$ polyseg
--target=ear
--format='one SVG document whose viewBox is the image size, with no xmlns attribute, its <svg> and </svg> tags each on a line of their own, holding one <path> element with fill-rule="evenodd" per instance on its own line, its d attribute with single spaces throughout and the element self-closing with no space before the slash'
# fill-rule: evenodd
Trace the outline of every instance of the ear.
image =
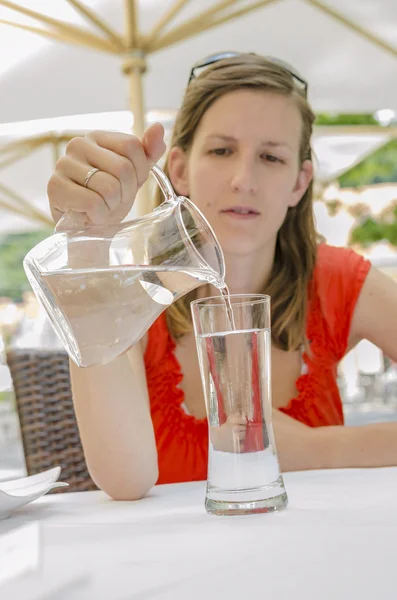
<svg viewBox="0 0 397 600">
<path fill-rule="evenodd" d="M 308 188 L 313 177 L 313 165 L 311 160 L 305 160 L 302 164 L 299 172 L 297 178 L 294 188 L 292 192 L 291 199 L 289 205 L 291 207 L 297 206 L 297 205 L 305 193 Z"/>
<path fill-rule="evenodd" d="M 188 159 L 187 155 L 180 147 L 174 146 L 170 151 L 168 159 L 168 169 L 171 182 L 178 195 L 189 196 L 188 173 Z"/>
</svg>

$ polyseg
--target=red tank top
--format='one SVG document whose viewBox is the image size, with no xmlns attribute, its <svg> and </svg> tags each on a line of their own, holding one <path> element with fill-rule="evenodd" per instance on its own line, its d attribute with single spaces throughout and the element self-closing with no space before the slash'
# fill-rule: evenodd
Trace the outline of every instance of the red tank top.
<svg viewBox="0 0 397 600">
<path fill-rule="evenodd" d="M 355 306 L 364 281 L 372 264 L 352 250 L 320 244 L 318 248 L 317 261 L 310 287 L 306 330 L 311 352 L 303 354 L 305 370 L 296 382 L 297 394 L 281 411 L 311 427 L 331 425 L 343 425 L 343 415 L 342 404 L 336 380 L 338 363 L 346 353 L 351 322 Z M 166 318 L 164 312 L 149 330 L 145 359 L 146 373 L 159 462 L 159 484 L 207 479 L 208 429 L 206 419 L 199 419 L 187 414 L 183 407 L 184 393 L 178 386 L 182 378 L 181 368 L 175 356 L 175 344 L 167 328 Z"/>
</svg>

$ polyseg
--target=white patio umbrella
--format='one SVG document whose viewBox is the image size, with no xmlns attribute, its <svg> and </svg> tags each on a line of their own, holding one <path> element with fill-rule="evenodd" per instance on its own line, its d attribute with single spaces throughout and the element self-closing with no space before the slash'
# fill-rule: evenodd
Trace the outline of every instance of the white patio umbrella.
<svg viewBox="0 0 397 600">
<path fill-rule="evenodd" d="M 145 109 L 178 109 L 191 65 L 198 59 L 212 52 L 229 49 L 275 55 L 294 64 L 310 82 L 310 99 L 316 111 L 370 112 L 380 108 L 397 109 L 396 47 L 397 5 L 394 0 L 256 0 L 71 0 L 21 0 L 17 1 L 0 0 L 0 48 L 2 59 L 0 66 L 0 84 L 2 92 L 0 122 L 13 122 L 31 119 L 132 108 L 135 115 L 139 113 L 140 75 L 146 69 L 144 80 Z M 2 25 L 1 21 L 19 23 L 18 27 L 42 31 L 43 40 L 36 34 Z M 123 69 L 129 73 L 131 100 L 129 104 Z"/>
<path fill-rule="evenodd" d="M 13 21 L 19 30 L 13 32 L 12 45 L 4 55 L 10 58 L 0 68 L 0 119 L 5 122 L 89 112 L 130 108 L 134 115 L 134 128 L 138 136 L 143 131 L 145 109 L 175 109 L 179 105 L 191 64 L 208 53 L 222 49 L 232 49 L 272 54 L 294 63 L 310 82 L 310 100 L 316 110 L 369 111 L 381 108 L 397 109 L 396 49 L 393 45 L 397 13 L 395 0 L 350 0 L 348 7 L 343 0 L 226 0 L 215 2 L 211 0 L 125 0 L 124 5 L 114 0 L 67 0 L 52 2 L 37 0 L 14 2 L 0 0 L 0 44 L 5 41 L 6 21 Z M 129 77 L 129 102 L 125 84 L 121 72 Z M 21 61 L 17 55 L 23 43 L 26 50 Z M 30 39 L 36 45 L 31 55 L 27 44 Z M 37 32 L 48 41 L 39 46 Z"/>
</svg>

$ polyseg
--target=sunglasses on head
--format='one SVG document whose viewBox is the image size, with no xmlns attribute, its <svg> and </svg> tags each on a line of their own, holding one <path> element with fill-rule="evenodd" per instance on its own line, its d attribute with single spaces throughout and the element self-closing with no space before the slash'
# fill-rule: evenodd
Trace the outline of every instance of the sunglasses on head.
<svg viewBox="0 0 397 600">
<path fill-rule="evenodd" d="M 222 52 L 211 55 L 201 60 L 194 64 L 191 70 L 188 84 L 205 68 L 219 61 L 230 58 L 241 56 L 241 53 L 232 51 L 227 52 Z M 291 65 L 277 58 L 269 56 L 265 56 L 264 59 L 285 69 L 292 77 L 298 89 L 307 97 L 308 84 L 295 70 Z"/>
</svg>

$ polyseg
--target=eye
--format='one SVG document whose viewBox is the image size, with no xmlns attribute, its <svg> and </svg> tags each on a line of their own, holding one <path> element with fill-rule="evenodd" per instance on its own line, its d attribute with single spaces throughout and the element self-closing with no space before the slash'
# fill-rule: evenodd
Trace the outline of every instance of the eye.
<svg viewBox="0 0 397 600">
<path fill-rule="evenodd" d="M 283 160 L 273 155 L 265 153 L 265 154 L 262 155 L 262 159 L 263 158 L 267 161 L 273 163 L 283 163 Z"/>
<path fill-rule="evenodd" d="M 210 149 L 210 154 L 213 154 L 217 156 L 226 156 L 231 154 L 231 149 L 227 148 L 216 148 L 211 150 Z"/>
</svg>

